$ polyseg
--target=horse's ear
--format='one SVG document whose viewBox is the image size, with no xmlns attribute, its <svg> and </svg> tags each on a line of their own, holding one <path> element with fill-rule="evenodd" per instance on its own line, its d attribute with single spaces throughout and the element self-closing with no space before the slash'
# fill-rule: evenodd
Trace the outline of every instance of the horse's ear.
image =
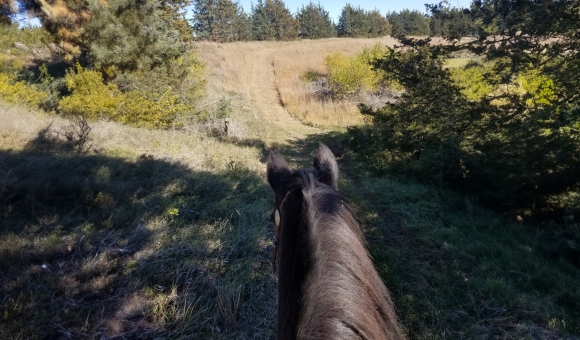
<svg viewBox="0 0 580 340">
<path fill-rule="evenodd" d="M 280 191 L 282 187 L 291 177 L 291 173 L 287 163 L 277 148 L 273 148 L 270 153 L 267 160 L 267 178 L 270 185 L 277 195 L 281 194 Z"/>
<path fill-rule="evenodd" d="M 319 181 L 328 185 L 337 190 L 338 168 L 335 157 L 331 151 L 326 145 L 320 144 L 319 148 L 315 156 L 314 163 L 314 167 L 317 171 L 319 175 Z"/>
</svg>

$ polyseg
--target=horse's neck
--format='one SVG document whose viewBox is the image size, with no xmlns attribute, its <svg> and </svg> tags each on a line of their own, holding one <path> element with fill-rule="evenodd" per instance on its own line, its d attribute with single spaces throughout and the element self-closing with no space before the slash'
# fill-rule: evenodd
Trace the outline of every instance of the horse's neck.
<svg viewBox="0 0 580 340">
<path fill-rule="evenodd" d="M 307 251 L 308 244 L 307 235 L 307 227 L 302 218 L 302 199 L 296 199 L 291 201 L 285 211 L 292 211 L 284 217 L 284 223 L 280 234 L 279 265 L 278 288 L 279 292 L 278 311 L 278 339 L 295 339 L 302 305 L 301 297 L 303 284 L 308 270 L 310 260 Z"/>
</svg>

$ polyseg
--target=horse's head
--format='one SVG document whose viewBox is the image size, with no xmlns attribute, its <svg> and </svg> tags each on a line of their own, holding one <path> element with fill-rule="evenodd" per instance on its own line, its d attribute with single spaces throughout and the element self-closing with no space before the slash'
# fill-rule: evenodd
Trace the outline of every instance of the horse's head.
<svg viewBox="0 0 580 340">
<path fill-rule="evenodd" d="M 270 153 L 267 163 L 267 177 L 269 183 L 276 194 L 277 205 L 287 193 L 288 187 L 294 176 L 290 171 L 287 163 L 276 147 Z M 315 156 L 313 164 L 314 168 L 314 174 L 315 178 L 318 182 L 323 183 L 337 190 L 338 167 L 334 156 L 328 147 L 321 143 Z"/>
<path fill-rule="evenodd" d="M 272 263 L 274 271 L 276 271 L 275 263 L 277 252 L 278 239 L 284 215 L 293 213 L 295 211 L 291 208 L 291 204 L 286 204 L 292 193 L 303 188 L 304 182 L 314 181 L 316 185 L 324 185 L 333 189 L 337 190 L 338 169 L 335 157 L 327 146 L 321 143 L 316 153 L 313 164 L 314 169 L 301 169 L 291 172 L 286 161 L 276 147 L 271 151 L 267 161 L 267 175 L 268 181 L 275 193 L 276 201 L 276 206 L 272 214 L 272 219 L 276 226 L 274 240 L 273 238 L 274 249 L 272 257 Z"/>
<path fill-rule="evenodd" d="M 360 338 L 369 339 L 398 339 L 404 337 L 397 322 L 390 296 L 374 267 L 366 248 L 363 233 L 346 198 L 337 189 L 338 168 L 334 155 L 325 145 L 321 144 L 314 158 L 313 168 L 290 170 L 286 161 L 275 147 L 271 152 L 267 162 L 267 179 L 275 193 L 276 203 L 272 218 L 276 226 L 273 243 L 272 264 L 275 273 L 277 257 L 279 262 L 278 287 L 278 339 L 317 339 L 321 338 L 342 339 Z"/>
</svg>

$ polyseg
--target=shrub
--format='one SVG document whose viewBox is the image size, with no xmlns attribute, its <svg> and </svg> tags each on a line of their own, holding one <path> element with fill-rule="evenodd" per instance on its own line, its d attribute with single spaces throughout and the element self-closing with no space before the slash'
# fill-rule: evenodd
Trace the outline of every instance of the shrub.
<svg viewBox="0 0 580 340">
<path fill-rule="evenodd" d="M 101 74 L 95 71 L 85 70 L 77 64 L 77 73 L 69 72 L 65 78 L 68 90 L 73 94 L 60 100 L 59 105 L 60 112 L 67 115 L 77 115 L 87 117 L 91 119 L 103 118 L 117 121 L 127 124 L 150 128 L 171 126 L 176 116 L 180 113 L 187 111 L 189 107 L 181 102 L 178 96 L 171 93 L 171 87 L 161 94 L 151 91 L 131 91 L 124 93 L 114 84 L 104 84 Z"/>
<path fill-rule="evenodd" d="M 23 44 L 30 48 L 44 45 L 46 42 L 49 34 L 43 29 L 38 27 L 36 28 L 27 28 L 19 29 L 17 24 L 12 25 L 0 25 L 0 50 L 13 49 L 15 41 Z"/>
<path fill-rule="evenodd" d="M 470 100 L 479 100 L 488 95 L 494 90 L 494 85 L 484 76 L 490 74 L 489 70 L 494 66 L 490 64 L 483 65 L 475 63 L 471 63 L 461 68 L 454 68 L 450 69 L 450 75 L 456 85 L 462 88 L 461 92 Z"/>
<path fill-rule="evenodd" d="M 374 70 L 371 64 L 372 61 L 387 52 L 386 48 L 382 47 L 378 44 L 370 49 L 364 49 L 362 53 L 351 57 L 345 56 L 339 53 L 334 53 L 330 54 L 325 57 L 325 64 L 329 71 L 328 81 L 330 89 L 334 92 L 337 97 L 342 98 L 354 95 L 360 92 L 372 92 L 378 90 L 384 77 L 382 72 Z"/>
<path fill-rule="evenodd" d="M 21 104 L 26 104 L 36 106 L 46 98 L 47 94 L 41 91 L 38 91 L 24 82 L 15 80 L 14 76 L 0 72 L 0 100 L 10 103 Z"/>
<path fill-rule="evenodd" d="M 114 85 L 104 85 L 101 74 L 95 71 L 84 70 L 81 66 L 77 64 L 77 73 L 68 72 L 65 78 L 67 88 L 72 94 L 64 98 L 59 101 L 59 111 L 67 115 L 77 115 L 87 117 L 91 119 L 106 118 L 116 120 L 117 110 L 123 99 L 123 95 L 119 89 Z"/>
</svg>

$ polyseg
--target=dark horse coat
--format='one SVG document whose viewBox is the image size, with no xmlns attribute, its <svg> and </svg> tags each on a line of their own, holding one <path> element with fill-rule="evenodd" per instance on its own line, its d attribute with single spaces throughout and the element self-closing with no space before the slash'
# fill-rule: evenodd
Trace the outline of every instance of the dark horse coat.
<svg viewBox="0 0 580 340">
<path fill-rule="evenodd" d="M 277 338 L 282 339 L 403 339 L 404 335 L 397 321 L 390 295 L 375 269 L 368 253 L 362 232 L 345 198 L 337 189 L 338 168 L 333 153 L 321 143 L 314 160 L 314 169 L 301 169 L 291 172 L 286 162 L 277 149 L 271 151 L 267 163 L 268 181 L 276 195 L 276 209 L 273 215 L 277 225 L 275 242 L 279 263 L 278 298 L 278 317 Z"/>
</svg>

